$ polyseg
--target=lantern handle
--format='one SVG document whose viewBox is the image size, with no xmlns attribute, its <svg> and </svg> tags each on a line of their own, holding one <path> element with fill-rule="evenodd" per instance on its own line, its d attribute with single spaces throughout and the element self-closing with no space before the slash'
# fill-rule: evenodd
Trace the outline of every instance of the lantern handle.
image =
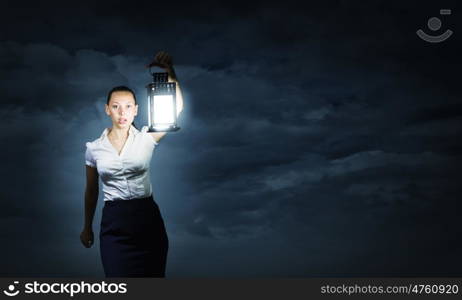
<svg viewBox="0 0 462 300">
<path fill-rule="evenodd" d="M 148 71 L 151 76 L 153 76 L 154 73 L 151 71 L 151 68 L 154 66 L 150 65 Z"/>
</svg>

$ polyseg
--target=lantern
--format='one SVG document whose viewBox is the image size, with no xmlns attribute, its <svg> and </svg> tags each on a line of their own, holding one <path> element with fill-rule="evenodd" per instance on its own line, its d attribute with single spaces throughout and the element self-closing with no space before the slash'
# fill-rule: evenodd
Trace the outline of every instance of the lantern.
<svg viewBox="0 0 462 300">
<path fill-rule="evenodd" d="M 180 129 L 177 125 L 176 94 L 176 82 L 168 82 L 168 73 L 151 73 L 152 77 L 152 82 L 146 86 L 148 99 L 148 112 L 149 132 L 159 132 L 176 131 Z"/>
</svg>

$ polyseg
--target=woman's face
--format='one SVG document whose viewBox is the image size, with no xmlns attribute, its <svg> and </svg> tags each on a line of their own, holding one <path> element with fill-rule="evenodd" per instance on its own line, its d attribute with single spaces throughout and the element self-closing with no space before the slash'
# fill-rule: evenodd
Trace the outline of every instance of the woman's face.
<svg viewBox="0 0 462 300">
<path fill-rule="evenodd" d="M 109 104 L 110 105 L 106 104 L 106 111 L 107 115 L 111 117 L 114 126 L 121 128 L 126 128 L 130 127 L 131 123 L 133 122 L 134 118 L 137 114 L 138 109 L 138 105 L 136 104 L 132 94 L 130 92 L 122 91 L 113 92 L 110 99 Z"/>
</svg>

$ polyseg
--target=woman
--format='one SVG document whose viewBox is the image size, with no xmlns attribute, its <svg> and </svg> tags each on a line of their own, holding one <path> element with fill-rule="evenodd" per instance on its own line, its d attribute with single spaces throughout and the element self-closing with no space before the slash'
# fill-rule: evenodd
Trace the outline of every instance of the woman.
<svg viewBox="0 0 462 300">
<path fill-rule="evenodd" d="M 94 214 L 97 202 L 100 176 L 103 184 L 104 204 L 101 222 L 100 239 L 100 250 L 103 267 L 106 277 L 165 277 L 165 272 L 168 248 L 168 238 L 162 217 L 159 208 L 153 198 L 149 172 L 149 167 L 153 151 L 155 147 L 166 132 L 147 132 L 147 125 L 140 131 L 135 127 L 133 121 L 138 112 L 138 107 L 134 92 L 126 87 L 120 86 L 112 89 L 108 94 L 105 111 L 112 121 L 112 127 L 105 129 L 99 138 L 91 142 L 86 143 L 87 148 L 85 156 L 86 167 L 85 214 L 84 227 L 80 236 L 81 241 L 85 247 L 90 248 L 94 241 L 92 226 Z M 182 111 L 183 107 L 182 93 L 173 68 L 171 57 L 168 53 L 162 51 L 157 53 L 154 61 L 146 67 L 157 66 L 163 68 L 169 73 L 169 82 L 176 81 L 178 106 L 177 115 Z"/>
</svg>

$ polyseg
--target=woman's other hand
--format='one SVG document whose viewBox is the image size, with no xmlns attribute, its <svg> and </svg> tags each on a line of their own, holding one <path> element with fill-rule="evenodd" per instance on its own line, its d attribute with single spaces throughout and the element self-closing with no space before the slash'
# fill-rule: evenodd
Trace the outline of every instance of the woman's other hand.
<svg viewBox="0 0 462 300">
<path fill-rule="evenodd" d="M 94 241 L 94 235 L 92 230 L 90 229 L 84 229 L 81 233 L 80 235 L 80 239 L 85 248 L 89 248 L 93 245 Z"/>
</svg>

